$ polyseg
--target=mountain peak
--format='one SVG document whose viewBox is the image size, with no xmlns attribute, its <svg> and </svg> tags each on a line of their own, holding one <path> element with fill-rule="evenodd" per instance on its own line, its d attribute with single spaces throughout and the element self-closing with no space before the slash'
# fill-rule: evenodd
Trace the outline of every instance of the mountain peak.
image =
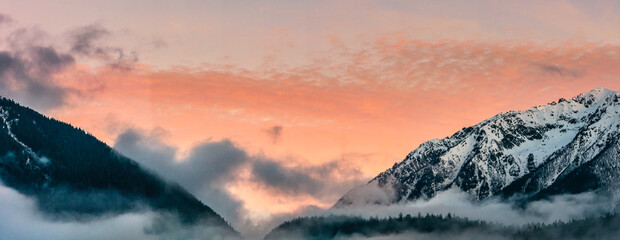
<svg viewBox="0 0 620 240">
<path fill-rule="evenodd" d="M 605 188 L 615 184 L 614 179 L 620 180 L 620 161 L 618 157 L 620 150 L 620 112 L 619 93 L 605 88 L 597 88 L 568 100 L 562 98 L 557 102 L 539 106 L 523 111 L 512 111 L 496 115 L 473 126 L 467 127 L 444 139 L 435 139 L 424 143 L 409 153 L 405 159 L 379 175 L 365 185 L 353 189 L 340 199 L 336 206 L 367 204 L 388 204 L 405 201 L 431 198 L 439 192 L 452 188 L 458 188 L 470 194 L 473 198 L 481 200 L 497 195 L 525 194 L 530 196 L 553 193 L 579 192 L 594 188 Z"/>
<path fill-rule="evenodd" d="M 595 88 L 589 91 L 588 94 L 594 95 L 599 94 L 609 93 L 612 92 L 617 92 L 603 87 L 597 87 L 599 88 Z"/>
<path fill-rule="evenodd" d="M 601 102 L 604 101 L 611 96 L 617 96 L 618 92 L 610 90 L 606 88 L 596 88 L 589 91 L 590 92 L 580 94 L 572 99 L 573 100 L 580 103 L 586 105 L 584 106 L 588 107 L 592 105 L 597 102 Z"/>
</svg>

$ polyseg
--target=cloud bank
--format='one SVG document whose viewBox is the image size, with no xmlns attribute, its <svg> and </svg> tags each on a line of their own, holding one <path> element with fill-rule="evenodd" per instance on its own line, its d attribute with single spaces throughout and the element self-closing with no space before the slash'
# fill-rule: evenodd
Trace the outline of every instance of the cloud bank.
<svg viewBox="0 0 620 240">
<path fill-rule="evenodd" d="M 388 206 L 372 205 L 361 207 L 331 209 L 324 214 L 346 214 L 367 217 L 396 217 L 399 213 L 412 215 L 423 214 L 446 214 L 450 213 L 456 216 L 464 217 L 508 225 L 521 225 L 529 223 L 552 223 L 556 221 L 568 221 L 572 219 L 579 219 L 592 216 L 598 216 L 610 212 L 617 212 L 620 208 L 620 203 L 616 197 L 599 195 L 592 192 L 577 194 L 557 195 L 545 200 L 532 201 L 523 207 L 518 207 L 514 203 L 494 198 L 481 202 L 472 202 L 466 193 L 456 189 L 451 189 L 446 191 L 439 193 L 432 199 L 403 204 L 397 204 Z"/>
<path fill-rule="evenodd" d="M 363 182 L 363 177 L 359 171 L 345 167 L 340 163 L 336 161 L 316 166 L 290 166 L 285 164 L 280 160 L 270 159 L 261 155 L 251 155 L 229 140 L 212 141 L 210 140 L 199 143 L 192 147 L 184 157 L 178 157 L 179 153 L 177 148 L 167 144 L 163 140 L 166 135 L 166 131 L 161 129 L 155 129 L 151 131 L 129 128 L 117 136 L 114 148 L 121 153 L 137 161 L 143 166 L 162 176 L 166 179 L 178 183 L 220 214 L 236 228 L 246 234 L 246 237 L 260 237 L 282 220 L 293 217 L 297 214 L 302 213 L 317 212 L 324 209 L 314 206 L 307 206 L 291 213 L 273 215 L 257 223 L 255 219 L 248 219 L 249 212 L 244 206 L 245 199 L 232 195 L 228 188 L 232 185 L 239 184 L 249 184 L 278 196 L 309 196 L 319 199 L 331 199 L 339 197 L 346 190 Z"/>
<path fill-rule="evenodd" d="M 173 239 L 177 240 L 188 239 L 204 239 L 204 236 L 209 236 L 215 239 L 223 239 L 220 229 L 202 225 L 186 226 L 171 220 L 175 218 L 164 213 L 157 213 L 150 211 L 137 212 L 118 215 L 113 215 L 92 219 L 88 221 L 54 221 L 41 214 L 32 199 L 28 198 L 5 186 L 0 183 L 0 204 L 8 210 L 0 212 L 0 239 L 40 240 L 64 239 L 89 240 L 133 239 L 140 240 L 156 240 Z M 167 227 L 165 232 L 157 231 L 163 227 Z"/>
</svg>

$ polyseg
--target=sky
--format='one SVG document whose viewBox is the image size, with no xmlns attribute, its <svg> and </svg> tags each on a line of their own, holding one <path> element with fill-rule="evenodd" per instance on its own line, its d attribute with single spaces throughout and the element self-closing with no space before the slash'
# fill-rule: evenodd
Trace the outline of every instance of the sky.
<svg viewBox="0 0 620 240">
<path fill-rule="evenodd" d="M 350 188 L 364 183 L 402 159 L 421 143 L 436 138 L 443 138 L 501 112 L 520 110 L 574 96 L 598 87 L 620 91 L 620 3 L 616 1 L 440 1 L 274 1 L 67 1 L 0 1 L 0 94 L 52 117 L 81 128 L 166 178 L 179 183 L 243 231 L 253 231 L 267 222 L 328 208 Z"/>
</svg>

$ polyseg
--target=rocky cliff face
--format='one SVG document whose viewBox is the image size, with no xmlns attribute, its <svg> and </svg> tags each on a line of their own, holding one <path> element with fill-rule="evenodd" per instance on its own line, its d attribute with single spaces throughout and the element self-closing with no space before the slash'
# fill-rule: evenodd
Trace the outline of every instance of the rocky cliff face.
<svg viewBox="0 0 620 240">
<path fill-rule="evenodd" d="M 335 207 L 370 204 L 390 204 L 411 200 L 432 198 L 439 192 L 452 188 L 458 188 L 470 194 L 472 198 L 482 200 L 495 195 L 509 196 L 520 193 L 526 196 L 542 196 L 546 194 L 574 193 L 592 190 L 605 190 L 618 189 L 620 177 L 620 141 L 620 92 L 599 88 L 569 99 L 564 99 L 523 111 L 513 111 L 499 114 L 476 125 L 465 128 L 451 136 L 443 139 L 435 139 L 424 143 L 408 154 L 405 159 L 379 175 L 365 185 L 354 188 L 346 194 L 336 203 Z"/>
</svg>

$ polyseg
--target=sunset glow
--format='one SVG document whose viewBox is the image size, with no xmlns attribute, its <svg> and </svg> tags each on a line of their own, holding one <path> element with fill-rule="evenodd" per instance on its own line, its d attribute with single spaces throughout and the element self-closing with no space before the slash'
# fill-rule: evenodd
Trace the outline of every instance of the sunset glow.
<svg viewBox="0 0 620 240">
<path fill-rule="evenodd" d="M 57 105 L 28 93 L 26 85 L 17 81 L 0 82 L 0 95 L 12 98 L 24 105 L 85 130 L 111 146 L 120 147 L 119 136 L 131 130 L 144 139 L 145 146 L 170 150 L 175 161 L 184 161 L 200 144 L 227 140 L 257 161 L 241 164 L 222 189 L 242 204 L 240 210 L 247 213 L 239 220 L 230 220 L 236 228 L 288 214 L 329 208 L 348 190 L 369 180 L 402 159 L 420 144 L 433 138 L 443 138 L 501 112 L 522 110 L 601 87 L 620 91 L 620 4 L 614 1 L 595 1 L 587 6 L 581 1 L 555 0 L 542 2 L 449 1 L 440 3 L 400 1 L 187 1 L 174 5 L 165 1 L 104 2 L 92 1 L 0 1 L 0 12 L 10 20 L 0 21 L 1 47 L 29 57 L 29 46 L 47 46 L 76 57 L 74 63 L 50 73 L 47 84 L 63 89 Z M 268 180 L 258 181 L 251 168 L 274 162 L 289 174 L 305 175 L 313 183 L 296 187 L 270 185 Z M 198 195 L 199 199 L 227 218 L 226 211 Z"/>
</svg>

